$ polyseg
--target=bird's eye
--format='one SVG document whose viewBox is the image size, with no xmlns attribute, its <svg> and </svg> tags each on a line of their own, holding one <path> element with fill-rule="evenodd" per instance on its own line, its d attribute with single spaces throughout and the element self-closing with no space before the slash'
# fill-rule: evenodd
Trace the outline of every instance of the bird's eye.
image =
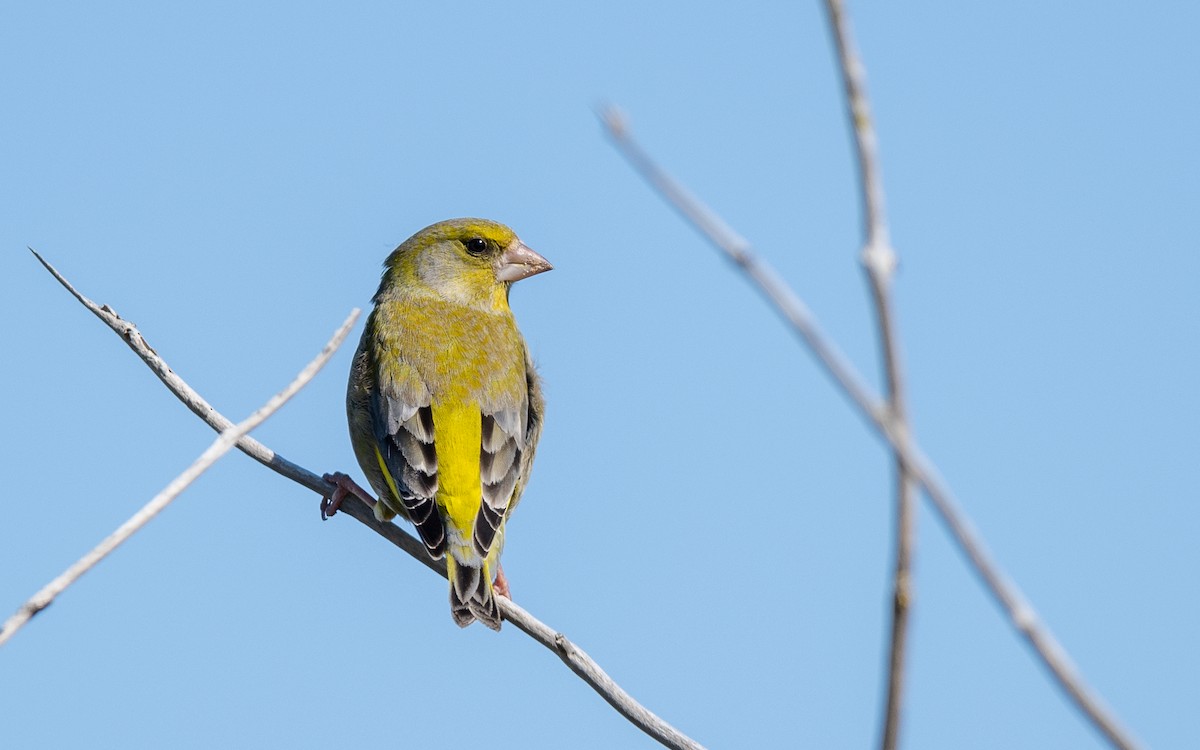
<svg viewBox="0 0 1200 750">
<path fill-rule="evenodd" d="M 475 237 L 467 240 L 464 244 L 467 251 L 470 255 L 481 256 L 488 250 L 488 245 L 487 241 L 479 237 Z"/>
</svg>

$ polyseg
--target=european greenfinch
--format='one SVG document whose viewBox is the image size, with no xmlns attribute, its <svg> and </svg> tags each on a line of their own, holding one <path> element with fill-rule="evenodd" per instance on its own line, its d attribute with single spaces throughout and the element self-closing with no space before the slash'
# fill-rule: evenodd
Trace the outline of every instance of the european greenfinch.
<svg viewBox="0 0 1200 750">
<path fill-rule="evenodd" d="M 389 254 L 351 369 L 347 394 L 349 430 L 354 452 L 379 502 L 341 473 L 325 476 L 338 487 L 322 508 L 330 515 L 349 491 L 374 504 L 375 517 L 384 522 L 399 514 L 413 523 L 432 558 L 446 557 L 452 618 L 462 628 L 477 620 L 498 631 L 502 622 L 495 594 L 510 595 L 499 561 L 507 522 L 528 481 L 543 421 L 544 403 L 538 376 L 508 303 L 512 283 L 551 269 L 551 263 L 522 243 L 509 227 L 484 219 L 466 218 L 440 222 L 418 232 Z"/>
</svg>

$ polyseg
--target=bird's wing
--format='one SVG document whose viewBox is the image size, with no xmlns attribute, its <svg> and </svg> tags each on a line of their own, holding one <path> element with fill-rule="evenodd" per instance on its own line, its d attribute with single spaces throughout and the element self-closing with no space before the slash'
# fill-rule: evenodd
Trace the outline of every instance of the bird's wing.
<svg viewBox="0 0 1200 750">
<path fill-rule="evenodd" d="M 482 502 L 475 520 L 473 539 L 476 551 L 486 558 L 497 533 L 508 513 L 516 506 L 528 477 L 537 441 L 540 436 L 543 404 L 539 379 L 526 350 L 525 355 L 525 389 L 515 407 L 482 412 L 481 465 Z"/>
<path fill-rule="evenodd" d="M 414 368 L 404 362 L 394 363 L 390 373 L 380 373 L 378 388 L 371 394 L 370 405 L 371 420 L 377 445 L 376 456 L 389 489 L 416 527 L 431 556 L 439 559 L 445 552 L 446 536 L 442 518 L 436 509 L 435 499 L 438 488 L 438 463 L 434 443 L 434 425 L 431 394 Z"/>
<path fill-rule="evenodd" d="M 519 477 L 519 468 L 521 464 L 521 447 L 524 443 L 525 423 L 522 408 L 511 408 L 482 414 L 480 465 L 482 500 L 474 525 L 473 540 L 476 552 L 486 558 L 506 513 Z"/>
</svg>

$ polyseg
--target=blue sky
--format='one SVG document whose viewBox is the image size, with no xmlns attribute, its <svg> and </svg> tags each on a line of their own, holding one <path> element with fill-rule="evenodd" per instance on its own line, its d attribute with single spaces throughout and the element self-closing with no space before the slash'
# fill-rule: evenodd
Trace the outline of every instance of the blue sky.
<svg viewBox="0 0 1200 750">
<path fill-rule="evenodd" d="M 34 246 L 89 295 L 134 321 L 174 369 L 233 420 L 248 414 L 305 364 L 352 307 L 368 305 L 385 254 L 414 231 L 439 219 L 475 214 L 506 222 L 557 267 L 514 288 L 513 304 L 546 381 L 549 413 L 532 484 L 510 526 L 505 563 L 518 602 L 585 648 L 635 697 L 702 743 L 716 747 L 871 747 L 877 734 L 885 643 L 892 497 L 888 453 L 754 292 L 642 184 L 603 138 L 592 109 L 603 100 L 622 105 L 646 148 L 745 235 L 801 294 L 857 367 L 878 385 L 876 339 L 858 252 L 860 217 L 839 82 L 820 4 L 513 4 L 401 5 L 44 3 L 11 6 L 0 29 L 0 313 L 9 323 L 0 379 L 7 498 L 0 527 L 0 613 L 4 616 L 131 514 L 196 457 L 213 438 L 122 344 L 60 289 L 24 248 Z M 916 432 L 991 545 L 1097 689 L 1150 747 L 1196 745 L 1198 506 L 1200 151 L 1196 4 L 1012 4 L 854 3 L 851 8 L 878 124 L 893 237 L 902 260 L 895 291 Z M 321 524 L 316 497 L 235 453 L 0 650 L 0 744 L 9 747 L 420 747 L 435 743 L 533 748 L 654 747 L 552 656 L 515 630 L 457 629 L 448 618 L 444 583 L 345 516 Z M 935 519 L 922 509 L 904 745 L 924 748 L 1101 747 L 979 588 Z M 279 453 L 316 471 L 357 471 L 343 425 L 346 348 L 305 392 L 255 434 Z"/>
</svg>

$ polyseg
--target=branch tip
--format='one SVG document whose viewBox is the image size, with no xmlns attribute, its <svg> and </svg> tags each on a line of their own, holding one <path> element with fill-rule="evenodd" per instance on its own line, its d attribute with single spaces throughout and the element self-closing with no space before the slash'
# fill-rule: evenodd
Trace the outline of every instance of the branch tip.
<svg viewBox="0 0 1200 750">
<path fill-rule="evenodd" d="M 625 139 L 628 135 L 628 120 L 623 110 L 616 106 L 606 103 L 599 106 L 597 110 L 597 115 L 600 119 L 608 131 L 609 135 L 615 139 Z"/>
</svg>

